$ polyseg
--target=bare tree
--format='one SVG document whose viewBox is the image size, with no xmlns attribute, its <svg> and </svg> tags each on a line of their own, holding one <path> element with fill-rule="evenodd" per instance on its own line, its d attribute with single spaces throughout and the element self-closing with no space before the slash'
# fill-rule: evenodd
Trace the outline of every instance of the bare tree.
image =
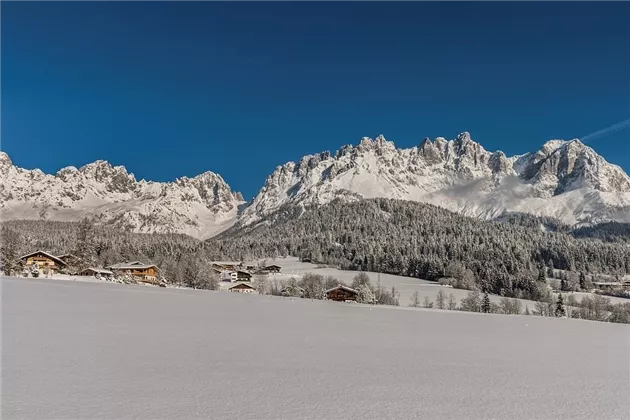
<svg viewBox="0 0 630 420">
<path fill-rule="evenodd" d="M 474 290 L 469 292 L 467 297 L 462 299 L 460 304 L 461 309 L 465 311 L 476 312 L 481 312 L 481 296 L 478 290 Z"/>
<path fill-rule="evenodd" d="M 367 285 L 371 290 L 372 288 L 369 276 L 364 272 L 359 272 L 353 279 L 352 286 L 354 289 L 358 289 L 360 285 Z"/>
<path fill-rule="evenodd" d="M 447 308 L 450 310 L 456 310 L 457 308 L 457 302 L 455 296 L 451 293 L 450 292 L 447 303 Z"/>
<path fill-rule="evenodd" d="M 408 305 L 411 307 L 420 307 L 420 302 L 419 291 L 415 291 L 412 296 L 410 300 L 411 300 L 411 303 Z"/>
<path fill-rule="evenodd" d="M 433 308 L 433 303 L 429 298 L 428 296 L 425 296 L 423 302 L 423 307 L 426 308 Z"/>
<path fill-rule="evenodd" d="M 440 309 L 446 309 L 446 302 L 447 298 L 446 294 L 443 290 L 439 290 L 436 296 L 435 308 Z"/>
<path fill-rule="evenodd" d="M 253 286 L 255 287 L 259 294 L 268 294 L 269 285 L 268 282 L 263 275 L 258 275 L 258 274 L 253 276 Z"/>
</svg>

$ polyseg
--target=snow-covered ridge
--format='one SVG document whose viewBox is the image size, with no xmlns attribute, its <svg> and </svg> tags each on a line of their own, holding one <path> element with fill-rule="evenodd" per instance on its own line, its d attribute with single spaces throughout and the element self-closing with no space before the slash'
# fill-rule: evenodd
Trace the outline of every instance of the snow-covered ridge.
<svg viewBox="0 0 630 420">
<path fill-rule="evenodd" d="M 241 193 L 233 192 L 219 174 L 207 172 L 192 178 L 183 177 L 171 182 L 138 181 L 122 166 L 113 166 L 102 159 L 78 168 L 71 166 L 61 169 L 54 175 L 44 174 L 40 169 L 28 170 L 14 166 L 6 153 L 0 151 L 0 174 L 3 180 L 0 189 L 0 208 L 3 220 L 16 219 L 29 219 L 76 220 L 87 215 L 95 216 L 103 222 L 140 232 L 184 233 L 201 238 L 207 238 L 229 227 L 236 221 L 239 205 L 243 203 Z"/>
<path fill-rule="evenodd" d="M 592 149 L 579 141 L 550 140 L 536 152 L 508 158 L 502 151 L 488 152 L 465 131 L 452 140 L 439 137 L 433 140 L 427 138 L 416 147 L 400 149 L 381 135 L 374 139 L 365 137 L 356 145 L 345 145 L 333 155 L 329 152 L 305 156 L 298 163 L 290 162 L 278 167 L 267 179 L 262 189 L 242 215 L 243 225 L 257 221 L 286 204 L 322 205 L 341 195 L 350 199 L 383 197 L 427 202 L 468 215 L 489 219 L 510 211 L 525 212 L 557 218 L 568 224 L 594 223 L 611 220 L 630 221 L 630 179 L 620 167 L 609 163 Z"/>
<path fill-rule="evenodd" d="M 535 152 L 509 157 L 500 151 L 487 151 L 466 132 L 449 141 L 441 137 L 424 140 L 414 148 L 400 149 L 380 135 L 374 139 L 363 137 L 357 145 L 345 145 L 333 154 L 327 151 L 278 166 L 268 177 L 257 195 L 240 214 L 238 208 L 244 204 L 241 194 L 233 191 L 218 174 L 207 172 L 191 178 L 183 177 L 171 182 L 139 181 L 122 166 L 115 166 L 100 160 L 78 168 L 70 166 L 58 171 L 55 175 L 45 174 L 40 169 L 28 170 L 16 167 L 6 153 L 0 152 L 0 212 L 3 220 L 48 218 L 55 220 L 77 220 L 87 215 L 95 216 L 103 222 L 140 232 L 184 233 L 203 239 L 213 236 L 239 222 L 245 224 L 256 222 L 287 204 L 323 205 L 339 197 L 349 200 L 382 197 L 427 202 L 470 216 L 490 219 L 508 212 L 522 212 L 556 218 L 569 225 L 591 224 L 607 221 L 630 222 L 630 179 L 620 167 L 609 163 L 592 149 L 579 141 L 550 140 Z"/>
</svg>

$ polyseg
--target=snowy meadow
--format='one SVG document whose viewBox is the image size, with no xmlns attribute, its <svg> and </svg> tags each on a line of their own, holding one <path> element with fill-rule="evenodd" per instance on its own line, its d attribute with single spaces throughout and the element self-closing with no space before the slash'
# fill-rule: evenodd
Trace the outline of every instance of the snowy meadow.
<svg viewBox="0 0 630 420">
<path fill-rule="evenodd" d="M 630 330 L 627 325 L 599 323 L 580 320 L 519 316 L 501 316 L 460 312 L 360 305 L 256 295 L 98 283 L 2 278 L 2 419 L 202 419 L 347 419 L 420 418 L 443 419 L 624 419 L 630 417 L 630 408 L 623 397 L 630 391 Z"/>
</svg>

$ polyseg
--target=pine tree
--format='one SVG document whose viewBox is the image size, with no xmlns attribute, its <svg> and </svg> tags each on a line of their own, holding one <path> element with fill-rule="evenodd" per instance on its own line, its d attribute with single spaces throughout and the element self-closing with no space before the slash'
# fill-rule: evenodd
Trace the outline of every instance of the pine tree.
<svg viewBox="0 0 630 420">
<path fill-rule="evenodd" d="M 562 291 L 567 291 L 567 282 L 563 279 L 561 280 L 560 289 Z"/>
<path fill-rule="evenodd" d="M 541 267 L 539 270 L 538 276 L 537 279 L 538 282 L 545 283 L 546 281 L 546 276 L 545 269 Z"/>
<path fill-rule="evenodd" d="M 486 292 L 485 292 L 483 297 L 482 304 L 482 312 L 485 313 L 490 313 L 491 311 L 491 305 L 488 293 Z"/>
<path fill-rule="evenodd" d="M 566 314 L 562 294 L 559 294 L 556 304 L 555 315 L 557 317 L 564 317 Z"/>
<path fill-rule="evenodd" d="M 585 272 L 580 272 L 579 279 L 579 286 L 581 290 L 585 290 L 586 288 L 586 277 L 584 273 Z"/>
</svg>

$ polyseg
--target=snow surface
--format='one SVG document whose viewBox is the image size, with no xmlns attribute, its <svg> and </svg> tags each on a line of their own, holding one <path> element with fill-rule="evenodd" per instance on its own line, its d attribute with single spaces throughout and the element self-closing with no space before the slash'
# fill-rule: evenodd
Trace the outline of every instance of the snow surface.
<svg viewBox="0 0 630 420">
<path fill-rule="evenodd" d="M 630 327 L 578 320 L 517 316 L 507 316 L 369 306 L 232 293 L 138 287 L 114 284 L 2 278 L 2 419 L 280 419 L 525 419 L 630 419 L 626 395 L 630 393 Z"/>
</svg>

